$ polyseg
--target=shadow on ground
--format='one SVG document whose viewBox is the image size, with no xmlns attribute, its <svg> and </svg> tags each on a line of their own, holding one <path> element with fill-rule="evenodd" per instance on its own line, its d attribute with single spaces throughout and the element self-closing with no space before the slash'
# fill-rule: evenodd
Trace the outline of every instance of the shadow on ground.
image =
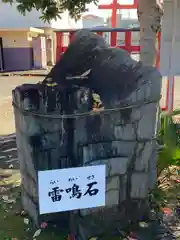
<svg viewBox="0 0 180 240">
<path fill-rule="evenodd" d="M 37 229 L 35 229 L 27 215 L 22 209 L 21 200 L 21 190 L 20 186 L 21 182 L 20 177 L 19 163 L 18 160 L 16 142 L 16 137 L 14 133 L 9 135 L 0 135 L 0 240 L 13 240 L 11 239 L 19 240 L 23 240 L 34 239 L 33 236 Z M 36 238 L 39 240 L 62 240 L 66 239 L 64 234 L 58 233 L 48 227 L 46 229 L 42 229 L 40 235 Z"/>
<path fill-rule="evenodd" d="M 20 177 L 19 164 L 17 155 L 16 138 L 15 134 L 12 134 L 8 135 L 0 135 L 0 194 L 3 193 L 9 189 L 11 189 L 20 185 Z"/>
<path fill-rule="evenodd" d="M 11 134 L 9 135 L 0 135 L 0 169 L 8 169 L 10 168 L 15 169 L 19 169 L 18 157 L 17 156 L 16 138 L 15 134 Z"/>
</svg>

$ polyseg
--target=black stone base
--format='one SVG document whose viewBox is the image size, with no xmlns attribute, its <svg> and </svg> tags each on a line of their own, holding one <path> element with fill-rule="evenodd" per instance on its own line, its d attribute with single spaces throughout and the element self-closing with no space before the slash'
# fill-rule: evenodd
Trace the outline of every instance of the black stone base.
<svg viewBox="0 0 180 240">
<path fill-rule="evenodd" d="M 91 211 L 88 215 L 83 216 L 78 212 L 71 213 L 71 218 L 70 227 L 72 235 L 78 236 L 80 240 L 87 240 L 93 237 L 112 236 L 118 234 L 122 231 L 128 232 L 129 230 L 138 226 L 139 221 L 143 221 L 143 220 L 148 218 L 149 209 L 146 201 L 138 200 L 140 201 L 132 201 L 128 204 L 127 202 L 123 203 L 120 207 L 118 206 L 110 208 L 100 208 L 98 212 Z"/>
</svg>

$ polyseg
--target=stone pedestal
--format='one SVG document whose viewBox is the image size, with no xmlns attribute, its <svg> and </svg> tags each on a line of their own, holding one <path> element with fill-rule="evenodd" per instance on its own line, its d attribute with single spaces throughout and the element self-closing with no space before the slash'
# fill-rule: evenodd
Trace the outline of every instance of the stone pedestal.
<svg viewBox="0 0 180 240">
<path fill-rule="evenodd" d="M 104 234 L 112 233 L 118 229 L 124 228 L 131 224 L 143 219 L 148 212 L 148 192 L 155 186 L 156 180 L 156 138 L 158 119 L 160 93 L 161 89 L 161 78 L 159 73 L 154 69 L 150 67 L 144 67 L 142 78 L 140 78 L 137 84 L 137 89 L 130 94 L 125 100 L 120 102 L 117 98 L 111 99 L 108 107 L 112 110 L 102 112 L 94 116 L 85 116 L 75 120 L 75 128 L 74 145 L 76 157 L 82 166 L 92 165 L 105 164 L 107 169 L 106 176 L 106 206 L 102 208 L 86 209 L 74 212 L 71 217 L 72 231 L 78 235 L 81 240 L 86 240 L 93 236 Z"/>
<path fill-rule="evenodd" d="M 147 204 L 148 192 L 154 187 L 156 180 L 156 137 L 158 118 L 158 103 L 160 98 L 161 86 L 161 78 L 158 72 L 154 68 L 148 67 L 144 67 L 142 77 L 138 79 L 135 90 L 126 97 L 123 101 L 114 96 L 107 102 L 108 110 L 105 105 L 105 110 L 96 114 L 92 114 L 89 112 L 92 106 L 91 91 L 85 88 L 76 88 L 63 90 L 59 87 L 48 87 L 41 84 L 31 85 L 33 84 L 18 86 L 13 92 L 13 100 L 16 126 L 18 154 L 20 162 L 22 182 L 22 199 L 24 208 L 29 214 L 37 225 L 41 221 L 59 218 L 63 221 L 69 219 L 68 213 L 62 214 L 43 216 L 39 217 L 38 202 L 37 170 L 42 170 L 94 165 L 105 164 L 107 169 L 106 176 L 106 206 L 102 208 L 85 209 L 71 213 L 72 232 L 77 233 L 82 240 L 86 240 L 91 236 L 113 231 L 119 228 L 127 226 L 131 222 L 136 222 L 141 219 L 147 213 Z M 66 116 L 71 113 L 71 117 Z"/>
</svg>

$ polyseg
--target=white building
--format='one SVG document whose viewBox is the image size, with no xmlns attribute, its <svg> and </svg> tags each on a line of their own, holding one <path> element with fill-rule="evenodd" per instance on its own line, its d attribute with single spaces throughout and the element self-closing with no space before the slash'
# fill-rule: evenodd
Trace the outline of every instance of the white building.
<svg viewBox="0 0 180 240">
<path fill-rule="evenodd" d="M 36 57 L 38 61 L 42 61 L 50 63 L 55 63 L 56 59 L 56 37 L 53 31 L 55 29 L 73 29 L 86 28 L 103 27 L 105 24 L 105 18 L 104 11 L 98 10 L 96 5 L 97 12 L 90 8 L 91 12 L 83 14 L 82 18 L 77 22 L 70 17 L 67 11 L 61 14 L 61 19 L 53 20 L 49 23 L 47 22 L 43 22 L 40 18 L 41 12 L 34 9 L 30 12 L 26 12 L 25 16 L 21 15 L 18 11 L 15 3 L 11 5 L 4 3 L 0 0 L 0 37 L 2 41 L 3 45 L 6 65 L 8 64 L 8 69 L 10 69 L 9 65 L 14 64 L 16 66 L 18 62 L 21 66 L 24 61 L 20 63 L 20 61 L 16 61 L 17 57 L 12 55 L 15 54 L 15 48 L 17 53 L 23 50 L 24 55 L 24 47 L 29 48 L 28 53 L 28 58 Z M 34 45 L 37 50 L 39 46 L 45 49 L 46 47 L 46 57 L 45 55 L 39 59 L 40 52 L 45 52 L 45 50 L 41 51 L 37 54 L 37 51 L 35 54 Z M 29 59 L 26 69 L 30 67 L 27 67 L 34 64 L 30 62 L 36 61 L 33 59 Z M 125 18 L 129 12 L 123 11 L 122 14 Z M 38 36 L 41 40 L 34 43 L 33 42 Z M 0 57 L 0 66 L 4 65 L 1 63 L 3 60 L 1 54 Z M 106 26 L 110 26 L 110 20 L 108 20 Z M 44 63 L 42 64 L 38 63 L 38 66 L 47 65 Z M 132 15 L 130 11 L 130 17 L 134 18 L 132 12 Z M 30 53 L 32 48 L 33 48 L 34 53 Z M 46 43 L 42 43 L 42 41 L 46 41 Z M 11 48 L 12 50 L 10 54 Z M 44 36 L 44 38 L 41 37 Z"/>
<path fill-rule="evenodd" d="M 61 19 L 56 20 L 58 21 L 52 20 L 50 23 L 40 20 L 41 12 L 34 9 L 30 12 L 27 12 L 25 16 L 22 15 L 18 12 L 16 4 L 12 4 L 12 5 L 4 3 L 0 0 L 0 28 L 26 28 L 30 27 L 45 28 L 55 28 L 59 29 L 68 28 L 82 27 L 81 21 L 77 22 L 77 23 L 72 19 L 69 17 L 68 12 L 63 12 L 65 13 L 61 14 Z"/>
<path fill-rule="evenodd" d="M 104 18 L 101 17 L 93 14 L 94 13 L 85 13 L 87 14 L 83 14 L 82 19 L 82 27 L 85 28 L 103 27 L 104 25 Z"/>
<path fill-rule="evenodd" d="M 53 20 L 49 23 L 47 22 L 43 22 L 40 18 L 41 12 L 34 9 L 30 12 L 26 12 L 26 15 L 24 16 L 19 13 L 17 9 L 17 5 L 15 3 L 11 5 L 4 3 L 0 0 L 0 37 L 3 43 L 1 47 L 4 49 L 4 53 L 0 55 L 0 70 L 5 69 L 11 70 L 11 65 L 13 70 L 20 69 L 24 62 L 23 70 L 31 67 L 37 67 L 33 65 L 43 66 L 47 64 L 43 63 L 42 65 L 40 62 L 37 64 L 32 63 L 38 59 L 38 61 L 45 61 L 48 63 L 54 63 L 56 58 L 56 38 L 53 29 L 61 29 L 78 28 L 82 28 L 82 21 L 75 22 L 74 20 L 70 18 L 68 12 L 64 12 L 61 16 L 61 19 L 56 20 L 58 21 Z M 36 45 L 36 51 L 38 48 L 38 44 L 40 47 L 45 44 L 46 51 L 46 55 L 39 57 L 45 59 L 39 59 L 37 52 L 31 53 L 31 49 Z M 21 56 L 24 56 L 24 59 L 29 59 L 25 65 L 25 61 L 18 61 L 17 58 L 18 53 L 22 52 Z M 38 37 L 42 39 L 36 42 L 33 46 L 33 40 Z M 46 43 L 42 43 L 42 41 L 46 41 Z M 35 60 L 30 58 L 38 58 Z M 42 38 L 43 35 L 46 38 Z M 27 54 L 24 54 L 26 50 Z M 4 65 L 6 67 L 1 67 Z M 4 64 L 1 63 L 4 62 Z"/>
</svg>

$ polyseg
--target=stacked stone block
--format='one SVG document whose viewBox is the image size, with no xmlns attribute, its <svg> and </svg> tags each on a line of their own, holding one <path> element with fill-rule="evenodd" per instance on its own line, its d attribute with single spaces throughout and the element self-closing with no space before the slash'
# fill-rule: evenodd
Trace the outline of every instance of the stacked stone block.
<svg viewBox="0 0 180 240">
<path fill-rule="evenodd" d="M 68 107 L 68 103 L 67 96 L 58 89 L 54 88 L 46 87 L 40 84 L 26 84 L 16 88 L 13 92 L 13 100 L 16 129 L 17 146 L 20 165 L 22 185 L 22 200 L 24 209 L 27 211 L 34 221 L 37 226 L 41 220 L 39 217 L 38 194 L 38 183 L 37 174 L 38 170 L 46 170 L 64 168 L 71 166 L 71 160 L 69 155 L 70 151 L 68 147 L 68 133 L 67 135 L 68 122 L 62 118 L 51 118 L 51 116 L 59 114 L 64 114 L 66 107 Z M 55 216 L 42 216 L 41 219 L 53 219 Z"/>
<path fill-rule="evenodd" d="M 131 93 L 125 100 L 120 101 L 116 98 L 112 99 L 109 105 L 110 111 L 98 113 L 99 115 L 83 117 L 75 121 L 75 128 L 77 132 L 81 132 L 81 135 L 75 134 L 75 153 L 83 166 L 105 164 L 106 166 L 106 206 L 101 208 L 85 209 L 72 213 L 71 220 L 72 227 L 77 234 L 82 240 L 86 240 L 93 236 L 97 236 L 103 234 L 125 228 L 131 223 L 135 223 L 144 218 L 148 215 L 148 194 L 156 184 L 156 160 L 157 155 L 156 136 L 157 132 L 159 107 L 158 103 L 160 98 L 161 80 L 159 73 L 151 67 L 144 67 L 144 72 L 143 77 L 139 79 L 136 90 Z"/>
<path fill-rule="evenodd" d="M 71 213 L 71 224 L 72 230 L 79 235 L 81 240 L 87 240 L 90 236 L 99 234 L 128 225 L 130 221 L 138 221 L 147 211 L 147 204 L 148 192 L 154 187 L 156 180 L 156 137 L 159 111 L 158 104 L 160 98 L 161 82 L 161 78 L 158 72 L 152 68 L 144 67 L 144 72 L 141 78 L 138 80 L 136 89 L 125 99 L 121 100 L 116 96 L 112 97 L 104 111 L 95 114 L 90 111 L 92 106 L 91 91 L 85 88 L 62 89 L 58 87 L 48 87 L 41 84 L 33 84 L 18 86 L 13 92 L 13 98 L 17 138 L 17 144 L 21 170 L 22 182 L 22 198 L 24 209 L 26 209 L 37 225 L 41 219 L 45 220 L 45 215 L 39 218 L 38 205 L 38 192 L 37 171 L 42 170 L 94 165 L 106 164 L 106 206 L 102 208 L 85 209 Z M 46 218 L 53 218 L 53 214 Z M 63 214 L 57 214 L 61 218 Z"/>
</svg>

